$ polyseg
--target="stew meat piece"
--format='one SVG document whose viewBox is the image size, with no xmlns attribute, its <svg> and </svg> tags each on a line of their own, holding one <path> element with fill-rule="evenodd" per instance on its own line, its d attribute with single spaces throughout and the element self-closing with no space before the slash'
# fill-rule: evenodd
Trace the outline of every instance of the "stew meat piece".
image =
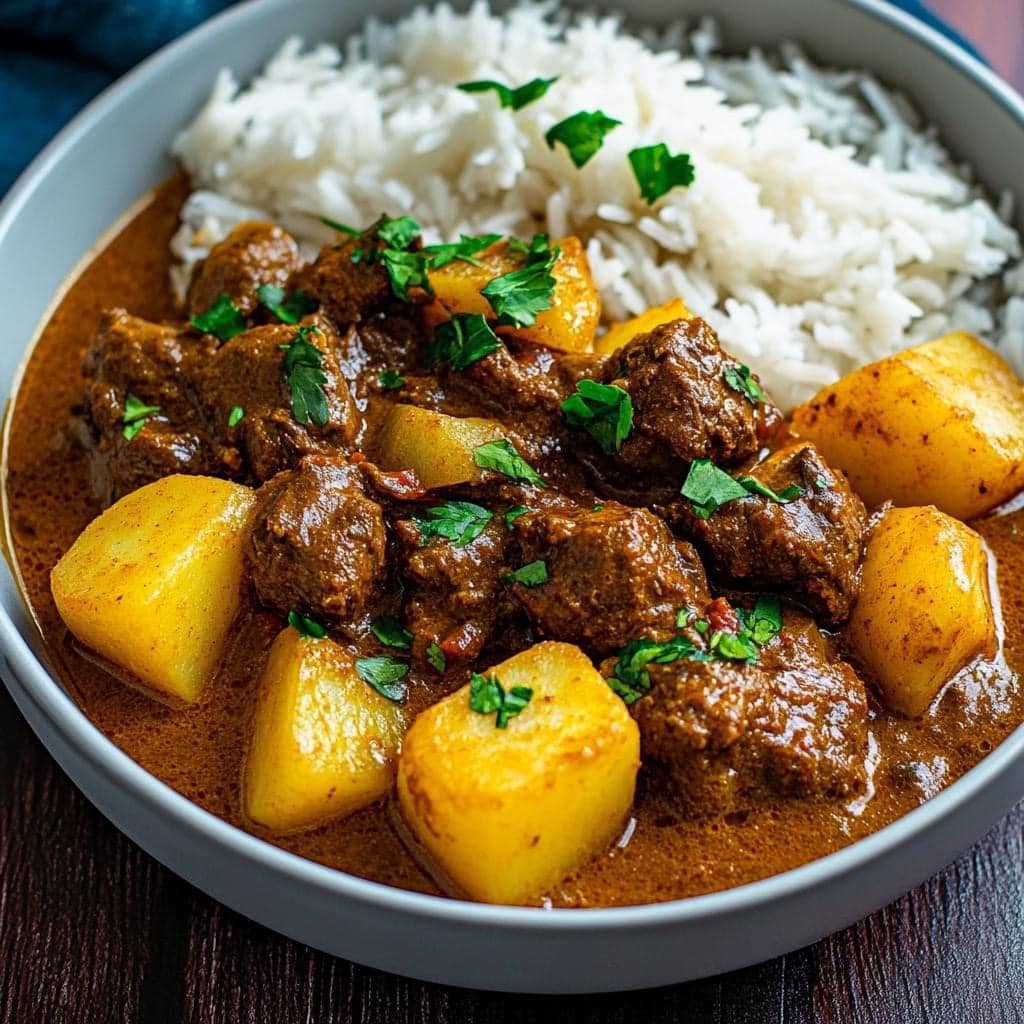
<svg viewBox="0 0 1024 1024">
<path fill-rule="evenodd" d="M 366 495 L 359 470 L 345 462 L 317 454 L 303 458 L 296 468 L 277 475 L 258 491 L 258 504 L 246 553 L 250 572 L 260 602 L 285 614 L 293 610 L 312 617 L 325 626 L 344 630 L 361 621 L 386 579 L 387 558 L 385 526 L 381 507 Z"/>
<path fill-rule="evenodd" d="M 699 317 L 667 323 L 646 334 L 636 336 L 609 358 L 603 372 L 604 383 L 617 385 L 630 393 L 634 411 L 633 429 L 618 454 L 621 463 L 644 478 L 667 471 L 679 474 L 679 466 L 704 457 L 724 467 L 750 460 L 783 422 L 780 411 L 768 402 L 753 403 L 727 383 L 726 370 L 738 372 L 741 365 L 721 350 L 715 331 Z"/>
<path fill-rule="evenodd" d="M 675 539 L 663 521 L 648 511 L 609 502 L 595 510 L 567 504 L 565 508 L 531 511 L 514 520 L 513 529 L 521 548 L 521 565 L 543 560 L 549 581 L 535 586 L 513 582 L 511 590 L 539 631 L 549 638 L 576 643 L 591 652 L 608 653 L 641 636 L 657 638 L 673 632 L 678 610 L 685 606 L 702 606 L 710 600 L 703 567 L 691 544 Z"/>
<path fill-rule="evenodd" d="M 296 243 L 293 238 L 279 227 L 266 222 L 248 221 L 237 226 L 224 240 L 213 247 L 207 257 L 195 266 L 187 297 L 188 313 L 193 316 L 207 312 L 225 294 L 246 317 L 251 316 L 259 307 L 258 288 L 265 283 L 284 288 L 301 263 Z"/>
<path fill-rule="evenodd" d="M 300 270 L 293 279 L 292 286 L 300 289 L 320 304 L 326 314 L 340 326 L 363 323 L 374 319 L 387 312 L 394 302 L 389 276 L 381 260 L 375 257 L 372 261 L 367 256 L 376 253 L 377 242 L 365 235 L 360 237 L 334 241 L 323 246 L 315 261 Z"/>
<path fill-rule="evenodd" d="M 777 493 L 794 484 L 803 491 L 797 499 L 782 504 L 759 494 L 726 503 L 705 520 L 695 515 L 685 498 L 676 502 L 677 524 L 706 556 L 713 570 L 735 583 L 751 587 L 765 587 L 783 593 L 810 608 L 822 624 L 834 625 L 846 621 L 858 591 L 867 521 L 864 505 L 850 488 L 845 476 L 832 470 L 811 442 L 799 442 L 783 447 L 752 468 L 749 474 Z"/>
<path fill-rule="evenodd" d="M 831 645 L 807 615 L 786 608 L 781 633 L 762 650 L 760 663 L 676 661 L 665 665 L 649 664 L 652 691 L 633 705 L 645 755 L 659 762 L 668 774 L 666 781 L 684 813 L 694 816 L 742 811 L 781 795 L 808 797 L 847 797 L 863 793 L 866 784 L 867 706 L 864 685 L 852 668 L 837 657 Z"/>
<path fill-rule="evenodd" d="M 328 403 L 328 421 L 324 427 L 297 422 L 292 413 L 290 388 L 285 373 L 286 349 L 299 335 L 295 326 L 279 324 L 251 328 L 228 341 L 204 364 L 198 376 L 197 387 L 207 421 L 225 445 L 234 448 L 261 482 L 296 464 L 303 455 L 316 452 L 335 454 L 349 451 L 361 431 L 361 419 L 339 369 L 335 351 L 339 339 L 325 319 L 317 320 L 317 330 L 308 332 L 304 338 L 322 353 L 322 370 L 327 380 L 322 386 Z M 233 408 L 242 407 L 245 415 L 234 427 L 228 425 Z"/>
<path fill-rule="evenodd" d="M 93 434 L 94 471 L 96 490 L 104 505 L 145 484 L 174 473 L 219 474 L 231 469 L 231 454 L 208 440 L 190 397 L 189 378 L 212 352 L 215 340 L 131 316 L 120 308 L 105 312 L 83 363 L 86 380 L 86 406 Z M 159 410 L 147 416 L 141 429 L 130 441 L 124 437 L 125 404 L 128 394 Z"/>
</svg>

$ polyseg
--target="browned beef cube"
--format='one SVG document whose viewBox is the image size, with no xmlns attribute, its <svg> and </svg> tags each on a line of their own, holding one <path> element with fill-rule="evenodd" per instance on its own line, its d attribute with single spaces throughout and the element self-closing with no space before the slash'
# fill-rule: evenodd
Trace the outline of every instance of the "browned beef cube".
<svg viewBox="0 0 1024 1024">
<path fill-rule="evenodd" d="M 293 278 L 292 284 L 320 303 L 324 312 L 340 325 L 358 324 L 374 320 L 391 307 L 395 301 L 388 273 L 379 258 L 369 259 L 369 255 L 377 250 L 378 242 L 367 235 L 356 238 L 339 236 L 337 240 L 324 246 L 314 262 L 302 268 Z"/>
<path fill-rule="evenodd" d="M 609 502 L 595 510 L 569 506 L 561 510 L 533 510 L 515 520 L 513 528 L 521 546 L 522 564 L 544 561 L 548 581 L 534 586 L 516 582 L 511 589 L 539 631 L 554 639 L 575 643 L 588 650 L 606 654 L 641 636 L 657 637 L 672 632 L 678 610 L 685 606 L 703 606 L 709 599 L 703 567 L 692 546 L 674 538 L 663 521 L 647 511 Z"/>
<path fill-rule="evenodd" d="M 681 659 L 664 665 L 648 664 L 652 690 L 632 707 L 640 727 L 643 757 L 658 763 L 685 813 L 699 816 L 743 810 L 770 801 L 778 795 L 844 797 L 863 793 L 866 784 L 867 702 L 863 684 L 852 668 L 841 660 L 808 616 L 786 609 L 781 632 L 761 651 L 758 665 L 735 661 L 698 662 Z"/>
<path fill-rule="evenodd" d="M 386 579 L 386 535 L 381 507 L 365 495 L 360 472 L 345 462 L 316 454 L 302 459 L 296 468 L 280 474 L 260 488 L 256 513 L 247 551 L 250 573 L 260 601 L 286 615 L 290 610 L 312 617 L 323 625 L 339 628 L 356 623 L 367 612 Z"/>
<path fill-rule="evenodd" d="M 194 268 L 186 302 L 191 316 L 204 314 L 225 294 L 244 315 L 250 316 L 259 306 L 258 289 L 264 283 L 284 288 L 290 277 L 301 265 L 295 240 L 278 226 L 266 222 L 248 221 L 237 226 L 224 240 L 213 247 L 208 256 Z"/>
</svg>

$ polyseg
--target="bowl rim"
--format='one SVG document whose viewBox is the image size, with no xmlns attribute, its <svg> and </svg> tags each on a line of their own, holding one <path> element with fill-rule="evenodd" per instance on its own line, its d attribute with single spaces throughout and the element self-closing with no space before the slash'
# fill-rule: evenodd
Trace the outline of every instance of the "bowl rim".
<svg viewBox="0 0 1024 1024">
<path fill-rule="evenodd" d="M 956 782 L 887 826 L 835 852 L 782 873 L 725 890 L 657 903 L 587 909 L 502 906 L 410 891 L 355 876 L 288 852 L 206 811 L 144 769 L 101 732 L 43 664 L 5 606 L 0 606 L 0 652 L 25 696 L 70 745 L 117 788 L 148 804 L 185 831 L 202 833 L 227 852 L 328 894 L 383 910 L 455 924 L 499 926 L 512 931 L 542 928 L 559 932 L 596 928 L 611 931 L 694 922 L 740 913 L 835 881 L 925 832 L 1008 770 L 1024 751 L 1024 723 Z M 20 175 L 0 205 L 0 249 L 9 230 L 37 186 L 95 124 L 110 115 L 139 84 L 161 75 L 163 68 L 205 34 L 261 15 L 264 10 L 285 5 L 289 0 L 246 0 L 212 17 L 154 53 L 99 94 L 61 130 Z M 1024 128 L 1024 99 L 985 64 L 927 24 L 882 0 L 835 0 L 885 23 L 888 27 L 935 52 L 1007 110 Z M 22 371 L 35 342 L 33 337 L 12 377 L 4 434 L 4 452 Z M 21 587 L 11 545 L 9 570 L 32 625 L 35 618 Z M 0 482 L 6 504 L 6 457 Z M 85 254 L 68 275 L 78 275 Z M 50 311 L 44 311 L 36 336 Z"/>
</svg>

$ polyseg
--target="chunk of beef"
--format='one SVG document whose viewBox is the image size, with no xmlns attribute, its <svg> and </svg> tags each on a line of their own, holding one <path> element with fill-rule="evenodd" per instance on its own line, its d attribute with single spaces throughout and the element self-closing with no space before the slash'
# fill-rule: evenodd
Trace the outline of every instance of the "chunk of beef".
<svg viewBox="0 0 1024 1024">
<path fill-rule="evenodd" d="M 259 307 L 258 288 L 265 283 L 284 288 L 290 277 L 300 267 L 298 248 L 293 238 L 278 226 L 266 222 L 248 221 L 237 226 L 226 238 L 211 249 L 206 259 L 196 265 L 188 291 L 187 302 L 190 315 L 201 315 L 211 308 L 224 293 L 248 317 Z"/>
<path fill-rule="evenodd" d="M 702 319 L 694 318 L 667 323 L 646 334 L 638 335 L 606 361 L 603 383 L 614 384 L 629 391 L 634 409 L 633 429 L 618 453 L 619 464 L 646 478 L 668 472 L 678 475 L 680 465 L 703 457 L 723 466 L 739 464 L 754 456 L 782 421 L 781 413 L 772 403 L 753 403 L 728 384 L 725 374 L 739 373 L 739 364 L 721 349 L 715 332 Z"/>
<path fill-rule="evenodd" d="M 666 782 L 688 815 L 722 814 L 751 808 L 781 796 L 846 797 L 862 793 L 866 785 L 867 703 L 863 683 L 851 667 L 838 658 L 831 644 L 807 616 L 786 608 L 782 631 L 762 650 L 758 665 L 732 661 L 699 662 L 680 660 L 663 665 L 648 664 L 652 689 L 632 707 L 640 729 L 643 756 L 657 762 L 666 773 Z"/>
<path fill-rule="evenodd" d="M 231 455 L 207 438 L 191 396 L 190 379 L 212 352 L 212 341 L 171 326 L 155 324 L 127 314 L 122 308 L 106 311 L 85 358 L 86 406 L 93 430 L 95 479 L 98 493 L 104 505 L 145 484 L 174 473 L 217 474 L 231 469 Z M 147 416 L 140 430 L 130 440 L 124 436 L 125 403 L 128 394 L 159 410 Z"/>
<path fill-rule="evenodd" d="M 361 429 L 361 421 L 335 357 L 336 336 L 325 320 L 319 320 L 319 329 L 306 334 L 305 339 L 323 354 L 322 369 L 327 381 L 322 386 L 327 400 L 328 422 L 323 427 L 297 422 L 291 410 L 291 394 L 284 368 L 286 349 L 298 336 L 296 327 L 280 324 L 252 328 L 227 341 L 204 365 L 197 379 L 198 392 L 210 427 L 247 463 L 253 475 L 261 482 L 296 464 L 303 455 L 318 452 L 332 454 L 346 451 L 355 441 Z M 234 427 L 228 424 L 233 408 L 242 407 L 245 416 Z"/>
<path fill-rule="evenodd" d="M 353 397 L 360 412 L 366 412 L 370 396 L 381 394 L 380 374 L 386 370 L 393 370 L 404 373 L 419 365 L 419 354 L 423 348 L 423 335 L 422 326 L 415 314 L 406 308 L 371 317 L 357 326 L 353 324 L 341 333 L 336 351 L 341 374 L 349 384 Z"/>
<path fill-rule="evenodd" d="M 423 544 L 416 522 L 408 518 L 398 521 L 395 531 L 400 547 L 401 570 L 406 584 L 405 620 L 413 636 L 413 655 L 425 664 L 427 649 L 436 642 L 449 664 L 470 662 L 481 653 L 508 601 L 501 581 L 508 534 L 497 516 L 479 535 L 467 544 L 458 546 L 442 538 L 434 538 Z"/>
<path fill-rule="evenodd" d="M 824 624 L 837 624 L 847 619 L 858 591 L 867 519 L 864 505 L 851 489 L 844 475 L 831 470 L 811 442 L 796 442 L 782 448 L 751 469 L 750 475 L 778 494 L 793 484 L 802 489 L 796 500 L 780 503 L 759 494 L 724 504 L 705 520 L 695 515 L 685 498 L 675 503 L 675 524 L 698 545 L 713 570 L 734 583 L 755 588 L 768 587 L 806 605 Z"/>
<path fill-rule="evenodd" d="M 320 455 L 303 457 L 296 468 L 282 473 L 260 488 L 256 513 L 246 552 L 251 576 L 260 602 L 285 614 L 293 610 L 312 617 L 324 625 L 339 629 L 357 623 L 370 607 L 386 577 L 386 536 L 382 508 L 366 495 L 359 470 L 343 461 Z"/>
<path fill-rule="evenodd" d="M 674 538 L 662 520 L 647 511 L 610 503 L 594 509 L 572 508 L 530 511 L 515 520 L 512 528 L 521 545 L 522 565 L 541 560 L 546 564 L 548 582 L 535 586 L 513 583 L 512 591 L 539 630 L 551 638 L 576 643 L 589 650 L 605 654 L 642 635 L 656 638 L 672 632 L 679 608 L 705 604 L 709 598 L 703 568 L 692 546 Z"/>
<path fill-rule="evenodd" d="M 292 286 L 301 289 L 321 304 L 323 311 L 339 325 L 359 324 L 376 319 L 395 303 L 388 273 L 380 259 L 369 260 L 366 256 L 377 249 L 377 241 L 364 234 L 357 238 L 341 238 L 325 245 L 314 262 L 302 268 L 293 278 Z"/>
</svg>

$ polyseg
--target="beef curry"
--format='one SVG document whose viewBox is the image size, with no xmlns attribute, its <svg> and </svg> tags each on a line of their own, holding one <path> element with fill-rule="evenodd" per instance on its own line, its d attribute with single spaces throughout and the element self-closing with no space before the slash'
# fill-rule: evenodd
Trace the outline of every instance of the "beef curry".
<svg viewBox="0 0 1024 1024">
<path fill-rule="evenodd" d="M 168 244 L 187 185 L 178 178 L 164 186 L 73 281 L 36 344 L 11 415 L 8 487 L 13 560 L 59 676 L 94 723 L 141 765 L 207 810 L 286 849 L 363 877 L 411 889 L 533 905 L 604 906 L 658 901 L 719 890 L 804 864 L 881 828 L 950 784 L 1024 721 L 1018 674 L 1024 647 L 1018 514 L 1012 507 L 1024 445 L 1021 387 L 998 358 L 966 336 L 951 336 L 853 374 L 786 417 L 681 299 L 598 334 L 599 304 L 578 242 L 484 238 L 424 249 L 407 217 L 339 231 L 310 263 L 278 226 L 242 224 L 196 268 L 183 307 L 170 291 Z M 999 406 L 1004 423 L 974 415 L 978 403 Z M 886 386 L 907 386 L 903 408 Z M 927 475 L 934 447 L 945 469 Z"/>
</svg>

